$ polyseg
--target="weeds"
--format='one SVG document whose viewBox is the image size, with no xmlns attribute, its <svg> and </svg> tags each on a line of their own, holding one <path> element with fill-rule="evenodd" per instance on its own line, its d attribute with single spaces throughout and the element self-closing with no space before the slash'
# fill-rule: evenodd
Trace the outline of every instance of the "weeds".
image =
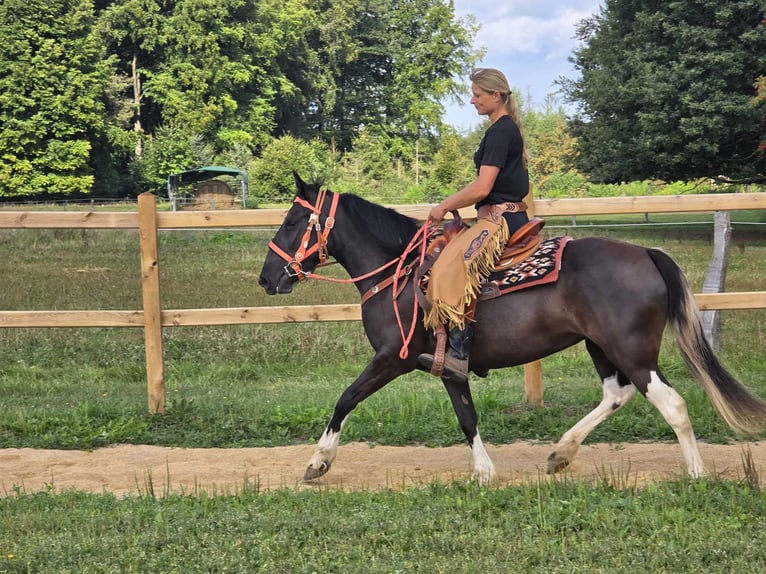
<svg viewBox="0 0 766 574">
<path fill-rule="evenodd" d="M 744 473 L 744 481 L 750 489 L 757 492 L 760 491 L 761 479 L 760 472 L 754 462 L 751 449 L 747 445 L 743 450 L 742 457 L 742 461 Z"/>
</svg>

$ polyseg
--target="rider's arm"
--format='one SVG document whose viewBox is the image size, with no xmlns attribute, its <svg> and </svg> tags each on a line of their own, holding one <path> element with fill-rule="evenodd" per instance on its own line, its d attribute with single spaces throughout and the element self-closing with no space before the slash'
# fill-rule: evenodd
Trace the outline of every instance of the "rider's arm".
<svg viewBox="0 0 766 574">
<path fill-rule="evenodd" d="M 429 214 L 429 222 L 435 224 L 442 220 L 448 212 L 473 205 L 485 198 L 490 192 L 500 171 L 499 167 L 487 165 L 481 165 L 479 171 L 477 178 L 459 191 L 446 198 L 432 208 Z"/>
</svg>

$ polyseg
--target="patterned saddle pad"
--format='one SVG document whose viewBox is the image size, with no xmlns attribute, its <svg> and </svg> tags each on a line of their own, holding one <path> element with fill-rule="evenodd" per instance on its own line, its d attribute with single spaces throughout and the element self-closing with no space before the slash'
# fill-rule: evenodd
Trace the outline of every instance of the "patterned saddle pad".
<svg viewBox="0 0 766 574">
<path fill-rule="evenodd" d="M 501 296 L 511 292 L 543 284 L 555 282 L 558 278 L 564 246 L 573 238 L 567 236 L 561 236 L 544 240 L 536 251 L 525 259 L 507 268 L 492 272 L 482 287 L 478 300 L 479 302 Z"/>
</svg>

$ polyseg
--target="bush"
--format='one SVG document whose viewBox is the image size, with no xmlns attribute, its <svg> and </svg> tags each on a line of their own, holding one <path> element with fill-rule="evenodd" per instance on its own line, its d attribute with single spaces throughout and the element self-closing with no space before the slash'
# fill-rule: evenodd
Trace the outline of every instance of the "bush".
<svg viewBox="0 0 766 574">
<path fill-rule="evenodd" d="M 330 178 L 331 163 L 327 147 L 318 140 L 304 141 L 289 135 L 271 141 L 263 150 L 261 157 L 251 163 L 248 170 L 250 195 L 255 198 L 278 199 L 291 199 L 295 194 L 293 171 L 297 171 L 304 181 L 313 182 L 323 182 Z"/>
<path fill-rule="evenodd" d="M 587 183 L 586 178 L 576 171 L 571 171 L 553 173 L 544 179 L 539 188 L 539 196 L 552 198 L 559 197 L 575 197 L 583 195 L 587 188 Z"/>
</svg>

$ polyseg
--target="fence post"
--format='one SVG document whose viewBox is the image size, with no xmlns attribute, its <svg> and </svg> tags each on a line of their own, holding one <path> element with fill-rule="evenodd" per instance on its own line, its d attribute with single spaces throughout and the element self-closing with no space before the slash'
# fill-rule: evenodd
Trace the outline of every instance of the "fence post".
<svg viewBox="0 0 766 574">
<path fill-rule="evenodd" d="M 151 414 L 165 414 L 165 397 L 162 332 L 160 294 L 158 244 L 156 209 L 156 200 L 153 194 L 146 192 L 138 196 L 138 206 L 143 306 L 148 402 L 148 409 Z"/>
<path fill-rule="evenodd" d="M 541 361 L 539 360 L 524 365 L 524 373 L 525 401 L 534 406 L 541 407 L 543 403 L 542 370 Z M 535 209 L 531 182 L 528 193 L 524 200 L 528 207 L 527 213 L 530 218 L 535 217 Z"/>
<path fill-rule="evenodd" d="M 730 212 L 716 211 L 714 215 L 714 239 L 713 254 L 707 270 L 702 289 L 702 293 L 719 293 L 724 291 L 730 248 L 730 240 L 732 231 Z M 706 310 L 701 313 L 703 328 L 706 337 L 715 351 L 719 353 L 721 346 L 721 312 L 717 310 Z"/>
</svg>

